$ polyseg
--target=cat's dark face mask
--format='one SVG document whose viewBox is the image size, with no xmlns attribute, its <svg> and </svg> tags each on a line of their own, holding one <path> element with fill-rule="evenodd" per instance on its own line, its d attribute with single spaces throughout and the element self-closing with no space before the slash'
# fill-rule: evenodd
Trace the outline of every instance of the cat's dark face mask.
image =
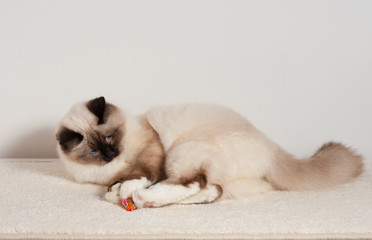
<svg viewBox="0 0 372 240">
<path fill-rule="evenodd" d="M 106 103 L 104 97 L 100 97 L 89 101 L 86 105 L 87 109 L 91 112 L 92 124 L 84 128 L 85 130 L 81 132 L 74 131 L 64 126 L 61 127 L 57 134 L 57 139 L 63 152 L 68 155 L 73 159 L 81 163 L 88 164 L 97 164 L 102 165 L 110 162 L 120 155 L 123 146 L 121 142 L 123 138 L 124 125 L 123 120 L 119 118 L 117 113 L 118 109 L 114 106 Z"/>
</svg>

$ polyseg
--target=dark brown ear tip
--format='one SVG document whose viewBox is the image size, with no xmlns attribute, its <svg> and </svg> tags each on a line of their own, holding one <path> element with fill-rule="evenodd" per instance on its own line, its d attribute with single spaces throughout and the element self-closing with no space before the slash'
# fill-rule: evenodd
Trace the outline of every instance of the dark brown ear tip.
<svg viewBox="0 0 372 240">
<path fill-rule="evenodd" d="M 88 104 L 99 106 L 105 106 L 106 104 L 106 102 L 105 97 L 101 96 L 90 100 L 89 102 L 88 100 Z"/>
<path fill-rule="evenodd" d="M 98 119 L 98 124 L 102 124 L 104 120 L 103 118 L 106 107 L 106 102 L 104 97 L 102 96 L 97 98 L 96 98 L 89 101 L 88 100 L 87 107 Z"/>
<path fill-rule="evenodd" d="M 104 96 L 100 96 L 100 97 L 95 98 L 95 100 L 105 103 L 106 103 L 105 97 Z"/>
<path fill-rule="evenodd" d="M 99 96 L 101 97 L 94 98 L 88 101 L 88 103 L 98 105 L 105 105 L 106 103 L 105 97 L 103 96 Z"/>
</svg>

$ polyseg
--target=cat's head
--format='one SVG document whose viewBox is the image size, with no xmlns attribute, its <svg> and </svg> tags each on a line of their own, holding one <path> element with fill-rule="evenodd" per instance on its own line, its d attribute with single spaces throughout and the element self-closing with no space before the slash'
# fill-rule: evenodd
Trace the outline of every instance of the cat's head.
<svg viewBox="0 0 372 240">
<path fill-rule="evenodd" d="M 83 103 L 79 103 L 73 106 L 69 112 L 65 115 L 57 132 L 56 136 L 58 143 L 58 151 L 61 156 L 70 160 L 83 164 L 91 164 L 104 165 L 114 160 L 120 155 L 123 150 L 122 144 L 124 133 L 124 118 L 120 110 L 115 106 L 106 102 L 104 97 L 100 97 Z"/>
</svg>

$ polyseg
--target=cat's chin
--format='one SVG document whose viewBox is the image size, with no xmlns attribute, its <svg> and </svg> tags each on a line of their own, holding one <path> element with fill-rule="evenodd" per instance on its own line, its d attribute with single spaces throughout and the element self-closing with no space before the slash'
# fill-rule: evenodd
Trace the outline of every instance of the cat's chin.
<svg viewBox="0 0 372 240">
<path fill-rule="evenodd" d="M 101 163 L 101 165 L 106 165 L 118 160 L 120 156 L 121 155 L 118 155 L 110 159 L 104 159 L 100 161 Z"/>
</svg>

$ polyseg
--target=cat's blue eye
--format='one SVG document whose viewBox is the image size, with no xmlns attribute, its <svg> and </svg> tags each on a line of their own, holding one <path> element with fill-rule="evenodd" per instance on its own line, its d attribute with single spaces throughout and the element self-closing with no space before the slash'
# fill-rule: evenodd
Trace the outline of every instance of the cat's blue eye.
<svg viewBox="0 0 372 240">
<path fill-rule="evenodd" d="M 91 151 L 90 154 L 92 155 L 94 155 L 98 152 L 96 151 Z"/>
<path fill-rule="evenodd" d="M 110 142 L 112 140 L 112 136 L 110 136 L 112 135 L 108 136 L 105 138 L 107 142 Z"/>
</svg>

